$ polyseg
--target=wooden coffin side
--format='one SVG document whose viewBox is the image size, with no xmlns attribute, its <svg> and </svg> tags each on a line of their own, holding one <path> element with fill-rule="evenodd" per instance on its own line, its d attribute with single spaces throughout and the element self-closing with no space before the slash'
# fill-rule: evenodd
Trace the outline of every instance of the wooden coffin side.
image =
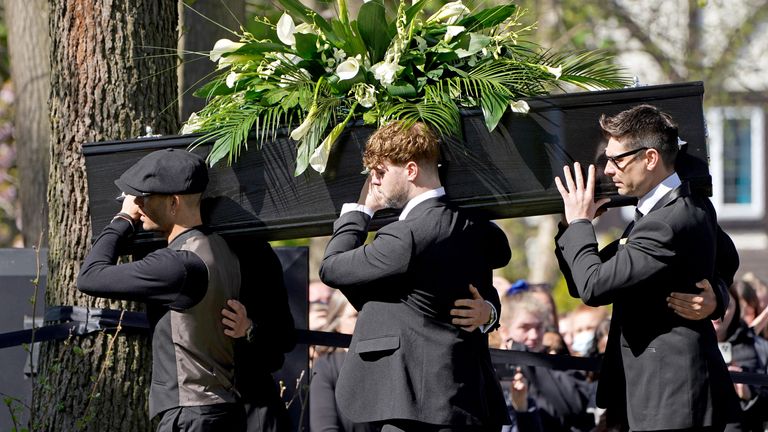
<svg viewBox="0 0 768 432">
<path fill-rule="evenodd" d="M 688 143 L 688 160 L 680 170 L 682 176 L 691 180 L 701 192 L 709 193 L 711 185 L 707 168 L 707 152 L 704 131 L 702 103 L 703 86 L 698 83 L 572 94 L 530 100 L 531 112 L 527 114 L 508 114 L 494 132 L 488 133 L 479 112 L 470 112 L 463 116 L 464 141 L 446 140 L 443 144 L 444 165 L 442 171 L 445 187 L 452 200 L 463 207 L 478 210 L 493 218 L 504 218 L 562 212 L 562 203 L 553 182 L 554 176 L 561 173 L 563 165 L 579 161 L 585 164 L 596 163 L 600 172 L 605 165 L 601 157 L 605 143 L 597 123 L 601 114 L 613 114 L 639 103 L 651 103 L 670 113 L 680 124 L 681 135 Z M 356 125 L 347 129 L 332 153 L 327 172 L 323 176 L 311 171 L 294 178 L 295 144 L 284 131 L 279 131 L 277 138 L 260 149 L 250 148 L 233 167 L 220 164 L 211 169 L 209 185 L 204 202 L 209 226 L 226 235 L 255 235 L 273 239 L 297 238 L 330 234 L 342 203 L 356 201 L 365 178 L 361 173 L 361 155 L 365 142 L 374 129 L 368 126 Z M 92 229 L 96 235 L 120 209 L 115 197 L 120 193 L 113 182 L 123 171 L 149 152 L 166 147 L 187 148 L 197 136 L 165 136 L 124 141 L 86 144 L 84 150 L 88 178 Z M 610 180 L 600 177 L 598 193 L 618 198 Z M 375 228 L 393 218 L 396 213 L 390 212 L 376 218 Z M 194 150 L 202 155 L 207 154 L 211 144 L 203 144 Z M 137 243 L 152 241 L 152 237 L 147 234 L 137 236 Z M 628 202 L 616 199 L 615 206 Z"/>
</svg>

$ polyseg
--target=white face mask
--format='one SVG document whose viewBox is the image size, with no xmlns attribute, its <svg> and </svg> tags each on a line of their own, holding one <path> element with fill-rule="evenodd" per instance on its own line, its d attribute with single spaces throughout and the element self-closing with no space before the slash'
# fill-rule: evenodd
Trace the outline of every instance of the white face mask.
<svg viewBox="0 0 768 432">
<path fill-rule="evenodd" d="M 595 333 L 590 331 L 583 331 L 574 335 L 573 339 L 572 346 L 573 351 L 581 356 L 586 356 L 589 350 L 592 346 L 595 338 Z"/>
</svg>

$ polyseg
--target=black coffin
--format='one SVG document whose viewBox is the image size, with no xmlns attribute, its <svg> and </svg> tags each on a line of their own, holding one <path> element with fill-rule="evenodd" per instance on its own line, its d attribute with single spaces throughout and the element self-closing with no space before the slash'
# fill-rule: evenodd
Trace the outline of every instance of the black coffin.
<svg viewBox="0 0 768 432">
<path fill-rule="evenodd" d="M 691 181 L 695 189 L 711 195 L 702 101 L 703 83 L 693 83 L 644 87 L 611 91 L 587 92 L 530 99 L 530 114 L 507 114 L 493 133 L 488 132 L 478 111 L 463 114 L 464 142 L 450 141 L 443 144 L 445 164 L 442 175 L 448 196 L 460 206 L 479 210 L 491 218 L 505 218 L 562 212 L 562 203 L 552 178 L 562 172 L 563 165 L 579 161 L 585 164 L 596 163 L 600 172 L 606 162 L 600 158 L 605 144 L 597 122 L 602 113 L 613 114 L 640 103 L 650 103 L 671 114 L 679 124 L 681 138 L 688 142 L 687 155 L 678 170 L 682 177 Z M 270 239 L 297 238 L 330 234 L 342 203 L 356 201 L 365 178 L 361 173 L 361 151 L 373 128 L 359 125 L 347 128 L 333 152 L 326 173 L 321 175 L 309 169 L 304 175 L 294 177 L 295 144 L 282 129 L 275 140 L 257 150 L 255 142 L 232 167 L 222 163 L 212 168 L 205 203 L 208 224 L 215 230 L 226 235 L 255 235 Z M 187 148 L 197 136 L 161 136 L 121 141 L 84 144 L 93 234 L 97 234 L 121 208 L 115 198 L 120 193 L 113 182 L 124 170 L 151 151 L 168 147 Z M 597 193 L 617 197 L 609 179 L 600 177 Z M 203 155 L 209 151 L 210 144 L 202 144 L 195 151 Z M 379 225 L 394 215 L 390 213 L 377 217 Z M 147 234 L 137 236 L 137 242 L 153 241 Z M 623 205 L 628 201 L 616 200 L 613 205 Z"/>
</svg>

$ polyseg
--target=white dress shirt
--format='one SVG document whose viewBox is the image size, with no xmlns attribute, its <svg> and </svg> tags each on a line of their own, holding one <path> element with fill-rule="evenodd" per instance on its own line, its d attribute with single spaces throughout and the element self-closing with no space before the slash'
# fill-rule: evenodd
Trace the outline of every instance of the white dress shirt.
<svg viewBox="0 0 768 432">
<path fill-rule="evenodd" d="M 676 172 L 675 171 L 650 191 L 638 200 L 637 209 L 642 215 L 646 215 L 667 193 L 681 185 L 681 180 Z"/>
</svg>

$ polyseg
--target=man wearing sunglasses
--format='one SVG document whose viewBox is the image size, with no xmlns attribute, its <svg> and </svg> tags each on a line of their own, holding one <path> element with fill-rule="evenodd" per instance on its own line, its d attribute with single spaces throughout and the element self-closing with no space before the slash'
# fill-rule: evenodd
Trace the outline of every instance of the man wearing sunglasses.
<svg viewBox="0 0 768 432">
<path fill-rule="evenodd" d="M 599 208 L 611 199 L 594 200 L 595 167 L 590 164 L 585 182 L 580 163 L 564 167 L 564 181 L 557 177 L 555 181 L 564 201 L 566 225 L 562 226 L 556 238 L 556 253 L 571 294 L 591 306 L 613 304 L 613 316 L 598 388 L 597 405 L 607 409 L 608 420 L 622 430 L 641 431 L 722 431 L 740 410 L 730 377 L 719 351 L 713 328 L 705 318 L 722 316 L 726 299 L 721 290 L 731 283 L 738 264 L 738 256 L 731 240 L 720 230 L 714 209 L 708 198 L 692 193 L 687 182 L 681 181 L 674 168 L 679 149 L 678 127 L 669 115 L 650 105 L 640 105 L 610 117 L 603 116 L 599 123 L 607 138 L 605 175 L 611 178 L 619 194 L 638 198 L 635 221 L 628 226 L 621 238 L 599 251 L 592 223 Z M 686 306 L 686 302 L 702 292 L 711 293 L 714 285 L 720 297 L 703 312 L 701 307 Z"/>
</svg>

